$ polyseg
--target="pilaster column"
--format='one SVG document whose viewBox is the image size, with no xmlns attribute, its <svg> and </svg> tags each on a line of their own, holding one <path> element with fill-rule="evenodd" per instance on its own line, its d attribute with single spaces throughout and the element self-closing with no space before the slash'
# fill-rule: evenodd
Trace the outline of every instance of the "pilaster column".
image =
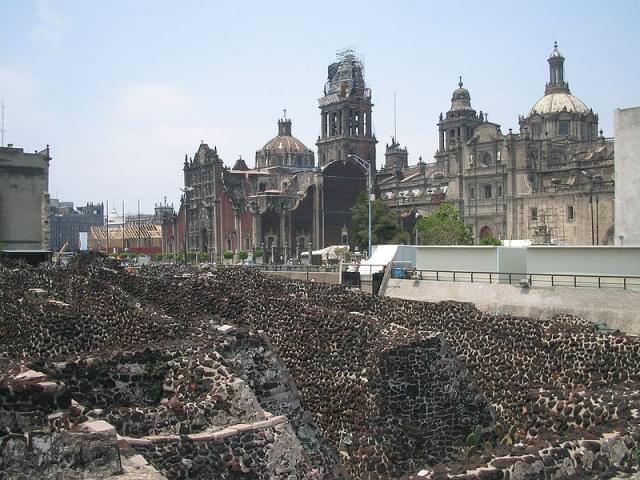
<svg viewBox="0 0 640 480">
<path fill-rule="evenodd" d="M 372 126 L 371 111 L 368 111 L 365 113 L 366 117 L 366 136 L 368 137 L 372 137 Z"/>
<path fill-rule="evenodd" d="M 260 214 L 256 212 L 252 212 L 252 242 L 254 251 L 260 247 L 262 235 L 261 232 L 261 221 Z"/>
<path fill-rule="evenodd" d="M 321 205 L 320 185 L 316 184 L 313 201 L 313 215 L 312 236 L 312 240 L 314 248 L 318 248 L 320 244 L 320 227 Z"/>
<path fill-rule="evenodd" d="M 285 229 L 286 217 L 286 211 L 283 207 L 280 212 L 280 220 L 278 240 L 278 248 L 282 248 L 286 239 L 285 235 L 286 235 Z"/>
</svg>

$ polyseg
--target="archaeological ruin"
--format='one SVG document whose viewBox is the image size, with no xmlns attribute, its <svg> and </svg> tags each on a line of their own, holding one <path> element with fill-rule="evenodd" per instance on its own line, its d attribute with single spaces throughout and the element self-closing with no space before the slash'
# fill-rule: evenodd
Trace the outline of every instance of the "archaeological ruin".
<svg viewBox="0 0 640 480">
<path fill-rule="evenodd" d="M 414 302 L 373 296 L 334 285 L 288 280 L 241 267 L 198 268 L 174 265 L 150 266 L 131 273 L 100 255 L 78 255 L 66 266 L 30 267 L 0 264 L 0 479 L 78 479 L 95 478 L 168 480 L 235 479 L 498 479 L 626 478 L 638 474 L 640 459 L 640 340 L 622 333 L 602 333 L 580 318 L 560 316 L 550 320 L 496 316 L 480 312 L 471 304 Z"/>
</svg>

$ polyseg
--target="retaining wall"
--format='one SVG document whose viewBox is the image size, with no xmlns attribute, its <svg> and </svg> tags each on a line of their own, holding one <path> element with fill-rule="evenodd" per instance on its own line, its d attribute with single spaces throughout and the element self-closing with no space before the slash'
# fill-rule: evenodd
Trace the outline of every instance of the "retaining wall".
<svg viewBox="0 0 640 480">
<path fill-rule="evenodd" d="M 579 316 L 586 320 L 596 323 L 603 323 L 612 328 L 619 329 L 627 333 L 640 335 L 640 292 L 613 288 L 533 287 L 527 289 L 517 286 L 497 284 L 462 283 L 412 280 L 390 279 L 384 295 L 402 299 L 435 302 L 451 300 L 461 302 L 469 302 L 475 304 L 478 309 L 491 313 L 533 317 L 549 317 L 561 313 L 567 313 Z"/>
<path fill-rule="evenodd" d="M 329 284 L 339 284 L 340 282 L 339 273 L 335 272 L 308 272 L 308 277 L 306 271 L 267 271 L 265 273 L 281 276 L 293 280 L 306 280 Z"/>
</svg>

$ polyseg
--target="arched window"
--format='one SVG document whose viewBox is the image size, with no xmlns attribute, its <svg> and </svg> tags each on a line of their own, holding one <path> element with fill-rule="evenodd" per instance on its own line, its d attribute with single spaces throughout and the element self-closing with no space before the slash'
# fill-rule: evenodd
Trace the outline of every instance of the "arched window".
<svg viewBox="0 0 640 480">
<path fill-rule="evenodd" d="M 481 166 L 486 167 L 491 165 L 492 163 L 492 158 L 490 153 L 488 152 L 482 152 L 480 156 L 480 162 Z"/>
</svg>

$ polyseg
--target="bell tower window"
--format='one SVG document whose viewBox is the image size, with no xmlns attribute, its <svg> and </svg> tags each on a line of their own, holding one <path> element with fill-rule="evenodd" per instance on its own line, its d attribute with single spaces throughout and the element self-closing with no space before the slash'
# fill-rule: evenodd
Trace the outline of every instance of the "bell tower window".
<svg viewBox="0 0 640 480">
<path fill-rule="evenodd" d="M 558 135 L 564 136 L 569 135 L 570 120 L 560 120 L 558 126 Z"/>
</svg>

